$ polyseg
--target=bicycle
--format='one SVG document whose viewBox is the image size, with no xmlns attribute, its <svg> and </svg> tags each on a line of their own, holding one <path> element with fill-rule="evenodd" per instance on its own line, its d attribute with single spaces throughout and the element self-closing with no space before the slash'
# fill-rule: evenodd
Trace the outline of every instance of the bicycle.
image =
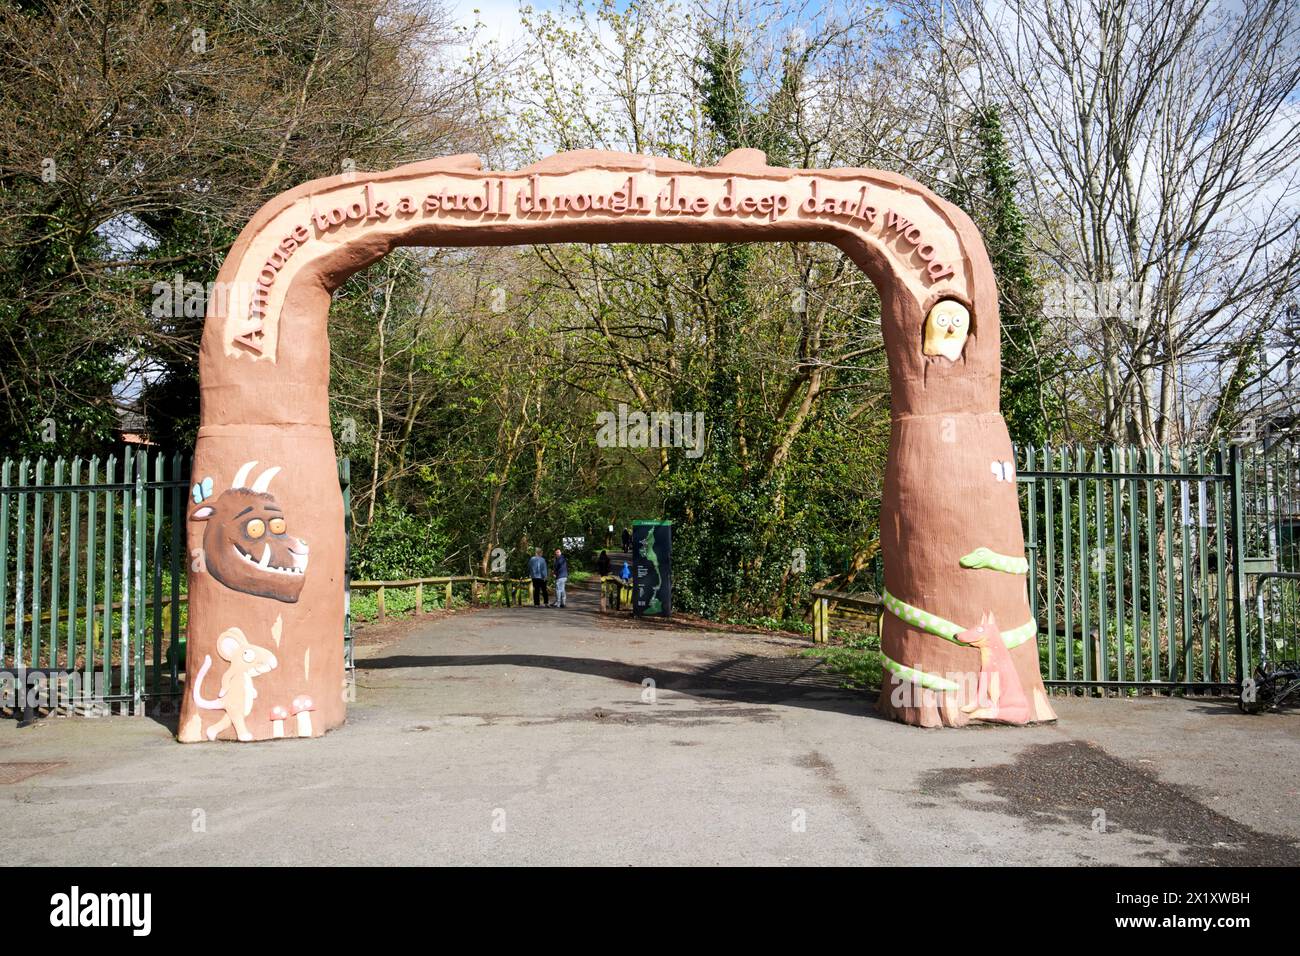
<svg viewBox="0 0 1300 956">
<path fill-rule="evenodd" d="M 1277 709 L 1300 698 L 1300 661 L 1285 661 L 1271 662 L 1263 659 L 1256 668 L 1252 678 L 1244 682 L 1239 699 L 1239 708 L 1245 714 L 1258 714 Z"/>
</svg>

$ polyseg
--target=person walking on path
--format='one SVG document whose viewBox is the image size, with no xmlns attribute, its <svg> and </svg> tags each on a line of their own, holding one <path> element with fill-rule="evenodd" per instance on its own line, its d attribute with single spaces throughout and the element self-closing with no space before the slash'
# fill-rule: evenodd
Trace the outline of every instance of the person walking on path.
<svg viewBox="0 0 1300 956">
<path fill-rule="evenodd" d="M 600 611 L 605 612 L 608 608 L 608 598 L 605 585 L 605 578 L 610 575 L 611 561 L 606 550 L 602 550 L 599 554 L 596 564 L 600 597 Z"/>
<path fill-rule="evenodd" d="M 563 609 L 566 605 L 566 592 L 567 580 L 569 572 L 567 558 L 558 547 L 555 551 L 554 566 L 556 601 L 551 605 Z"/>
<path fill-rule="evenodd" d="M 534 555 L 529 561 L 529 573 L 532 580 L 533 606 L 540 606 L 548 603 L 547 582 L 548 569 L 546 560 L 543 556 L 541 548 L 537 548 Z"/>
<path fill-rule="evenodd" d="M 630 529 L 624 528 L 622 532 L 622 539 L 623 551 L 628 552 L 630 551 L 632 543 L 632 535 Z"/>
</svg>

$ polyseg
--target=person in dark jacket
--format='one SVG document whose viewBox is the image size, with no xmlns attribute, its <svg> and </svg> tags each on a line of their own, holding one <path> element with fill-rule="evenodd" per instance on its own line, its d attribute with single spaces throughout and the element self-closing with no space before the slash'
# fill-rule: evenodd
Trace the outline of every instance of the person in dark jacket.
<svg viewBox="0 0 1300 956">
<path fill-rule="evenodd" d="M 597 557 L 596 568 L 598 575 L 598 583 L 600 591 L 600 608 L 601 612 L 608 610 L 610 596 L 606 590 L 605 579 L 611 572 L 611 560 L 606 550 L 602 550 Z M 614 597 L 614 606 L 617 607 L 617 593 Z"/>
<path fill-rule="evenodd" d="M 630 551 L 632 543 L 632 535 L 630 529 L 624 528 L 622 532 L 622 541 L 623 551 Z"/>
<path fill-rule="evenodd" d="M 558 547 L 555 552 L 554 564 L 555 586 L 556 601 L 551 606 L 561 608 L 566 607 L 566 592 L 567 580 L 569 572 L 567 558 Z"/>
</svg>

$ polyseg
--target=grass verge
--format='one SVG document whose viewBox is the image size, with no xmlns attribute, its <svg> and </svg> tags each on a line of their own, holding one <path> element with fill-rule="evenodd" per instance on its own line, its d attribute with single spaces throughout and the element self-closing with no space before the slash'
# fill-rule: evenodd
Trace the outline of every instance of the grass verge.
<svg viewBox="0 0 1300 956">
<path fill-rule="evenodd" d="M 831 635 L 831 643 L 810 648 L 801 652 L 802 657 L 820 659 L 825 663 L 826 669 L 842 678 L 842 686 L 854 689 L 880 686 L 882 675 L 879 641 L 877 637 L 845 632 Z"/>
</svg>

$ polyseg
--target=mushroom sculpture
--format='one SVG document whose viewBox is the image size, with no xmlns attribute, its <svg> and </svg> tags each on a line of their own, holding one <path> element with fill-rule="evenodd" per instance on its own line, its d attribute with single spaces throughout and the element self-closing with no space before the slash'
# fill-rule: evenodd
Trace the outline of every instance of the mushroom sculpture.
<svg viewBox="0 0 1300 956">
<path fill-rule="evenodd" d="M 276 705 L 271 709 L 271 717 L 273 724 L 273 731 L 272 736 L 276 739 L 283 738 L 284 734 L 284 721 L 288 719 L 290 715 L 288 710 L 284 706 Z"/>
<path fill-rule="evenodd" d="M 293 712 L 297 719 L 297 734 L 301 737 L 312 737 L 311 713 L 315 708 L 312 698 L 306 695 L 302 695 L 294 698 L 292 705 Z"/>
</svg>

